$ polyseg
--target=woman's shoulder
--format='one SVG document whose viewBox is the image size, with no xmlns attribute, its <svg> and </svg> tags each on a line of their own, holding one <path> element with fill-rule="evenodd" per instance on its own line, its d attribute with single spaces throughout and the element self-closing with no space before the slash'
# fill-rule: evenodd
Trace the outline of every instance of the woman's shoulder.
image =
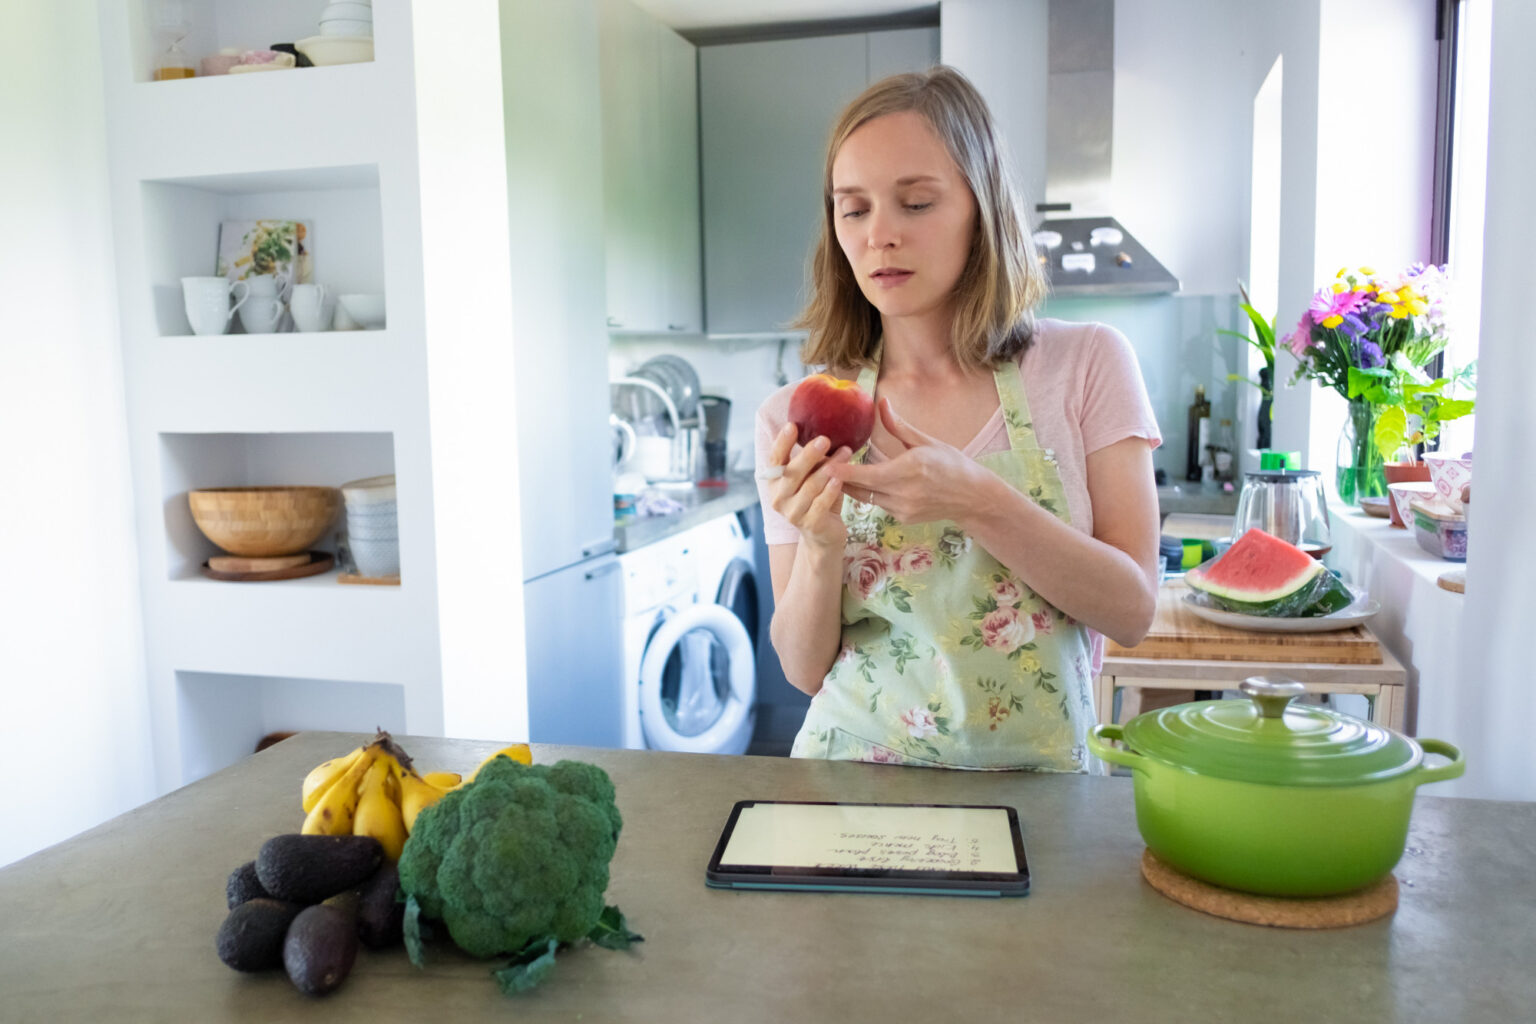
<svg viewBox="0 0 1536 1024">
<path fill-rule="evenodd" d="M 1117 329 L 1107 324 L 1091 321 L 1081 322 L 1042 318 L 1036 321 L 1036 329 L 1031 342 L 1019 356 L 1019 363 L 1026 376 L 1080 376 L 1091 371 L 1096 364 L 1106 360 L 1117 362 L 1124 360 L 1128 353 L 1134 360 L 1134 351 L 1128 339 Z"/>
</svg>

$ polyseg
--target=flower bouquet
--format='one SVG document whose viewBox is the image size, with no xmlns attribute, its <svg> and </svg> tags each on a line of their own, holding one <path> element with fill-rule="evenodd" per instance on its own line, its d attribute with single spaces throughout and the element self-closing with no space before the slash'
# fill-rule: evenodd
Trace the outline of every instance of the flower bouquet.
<svg viewBox="0 0 1536 1024">
<path fill-rule="evenodd" d="M 1431 379 L 1423 367 L 1448 344 L 1447 297 L 1449 289 L 1445 268 L 1417 263 L 1401 273 L 1379 276 L 1371 267 L 1341 268 L 1334 281 L 1318 290 L 1296 328 L 1283 342 L 1299 360 L 1292 382 L 1308 377 L 1334 390 L 1350 403 L 1350 418 L 1341 441 L 1337 485 L 1341 499 L 1352 504 L 1362 497 L 1386 494 L 1382 464 L 1404 448 L 1436 437 L 1441 423 L 1471 413 L 1474 400 L 1450 397 L 1457 388 L 1472 388 L 1476 363 L 1446 377 Z"/>
</svg>

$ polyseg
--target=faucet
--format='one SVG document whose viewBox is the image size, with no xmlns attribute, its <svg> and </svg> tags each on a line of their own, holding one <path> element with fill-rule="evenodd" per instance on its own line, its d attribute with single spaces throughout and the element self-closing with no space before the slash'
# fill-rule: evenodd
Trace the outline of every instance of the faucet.
<svg viewBox="0 0 1536 1024">
<path fill-rule="evenodd" d="M 664 406 L 673 429 L 671 441 L 668 473 L 664 476 L 656 478 L 654 482 L 682 482 L 690 480 L 686 467 L 681 467 L 682 457 L 680 449 L 683 438 L 681 420 L 676 405 L 664 389 L 650 380 L 634 377 L 623 377 L 610 381 L 610 388 L 630 386 L 647 390 L 659 397 Z"/>
</svg>

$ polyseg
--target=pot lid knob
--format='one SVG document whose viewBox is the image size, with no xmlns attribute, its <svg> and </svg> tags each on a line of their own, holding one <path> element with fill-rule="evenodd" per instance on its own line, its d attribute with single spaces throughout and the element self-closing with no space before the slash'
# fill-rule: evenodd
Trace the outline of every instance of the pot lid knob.
<svg viewBox="0 0 1536 1024">
<path fill-rule="evenodd" d="M 1296 681 L 1255 676 L 1243 680 L 1239 686 L 1241 692 L 1252 699 L 1259 707 L 1261 716 L 1265 718 L 1283 718 L 1287 707 L 1291 701 L 1305 692 L 1304 684 Z"/>
</svg>

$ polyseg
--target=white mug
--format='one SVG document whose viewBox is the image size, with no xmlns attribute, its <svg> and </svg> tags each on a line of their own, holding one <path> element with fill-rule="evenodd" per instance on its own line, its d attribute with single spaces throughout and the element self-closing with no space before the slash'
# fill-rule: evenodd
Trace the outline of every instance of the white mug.
<svg viewBox="0 0 1536 1024">
<path fill-rule="evenodd" d="M 297 330 L 307 332 L 330 330 L 332 314 L 332 298 L 325 287 L 319 284 L 298 284 L 293 287 L 292 296 L 289 307 Z"/>
<path fill-rule="evenodd" d="M 243 281 L 231 281 L 219 276 L 199 276 L 181 278 L 184 295 L 184 307 L 189 322 L 195 335 L 221 335 L 226 333 L 230 320 L 249 298 L 249 286 Z M 245 291 L 231 307 L 230 298 L 232 293 L 243 286 Z"/>
<path fill-rule="evenodd" d="M 271 333 L 276 331 L 284 310 L 279 282 L 273 275 L 257 274 L 245 279 L 245 283 L 249 286 L 249 300 L 240 312 L 241 321 L 247 334 Z"/>
</svg>

